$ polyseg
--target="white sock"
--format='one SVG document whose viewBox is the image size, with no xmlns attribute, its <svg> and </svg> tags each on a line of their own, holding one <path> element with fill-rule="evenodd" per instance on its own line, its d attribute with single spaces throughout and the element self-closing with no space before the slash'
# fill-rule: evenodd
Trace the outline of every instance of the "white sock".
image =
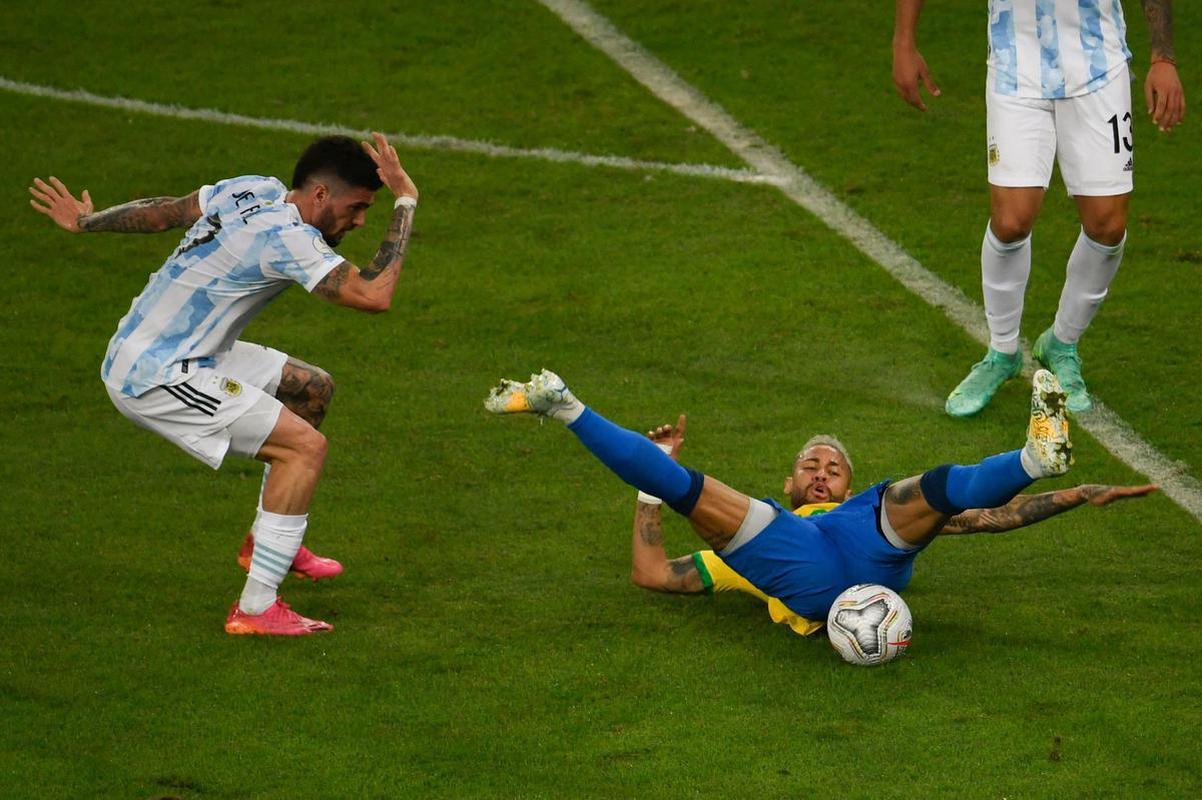
<svg viewBox="0 0 1202 800">
<path fill-rule="evenodd" d="M 1035 480 L 1045 476 L 1037 458 L 1033 454 L 1029 445 L 1023 448 L 1020 453 L 1020 460 L 1021 464 L 1028 476 Z"/>
<path fill-rule="evenodd" d="M 1123 257 L 1126 235 L 1117 245 L 1109 246 L 1093 241 L 1082 230 L 1068 261 L 1066 277 L 1054 323 L 1053 332 L 1056 338 L 1065 344 L 1075 344 L 1089 325 L 1106 295 Z"/>
<path fill-rule="evenodd" d="M 553 408 L 548 415 L 566 424 L 570 424 L 576 420 L 585 410 L 586 406 L 569 393 L 567 400 Z"/>
<path fill-rule="evenodd" d="M 981 268 L 984 302 L 991 341 L 989 346 L 1001 353 L 1012 354 L 1017 353 L 1020 326 L 1025 292 L 1031 269 L 1031 236 L 1013 243 L 1003 243 L 993 233 L 991 226 L 987 225 L 981 252 Z"/>
<path fill-rule="evenodd" d="M 276 590 L 289 571 L 292 561 L 301 545 L 307 524 L 307 515 L 283 515 L 265 511 L 259 511 L 253 533 L 255 544 L 249 573 L 239 604 L 243 612 L 254 615 L 262 613 L 276 601 Z"/>
</svg>

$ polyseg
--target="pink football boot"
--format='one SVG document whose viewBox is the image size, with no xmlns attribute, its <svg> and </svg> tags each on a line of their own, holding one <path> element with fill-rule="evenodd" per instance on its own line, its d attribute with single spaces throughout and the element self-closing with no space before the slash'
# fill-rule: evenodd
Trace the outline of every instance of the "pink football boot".
<svg viewBox="0 0 1202 800">
<path fill-rule="evenodd" d="M 291 565 L 290 570 L 296 576 L 310 579 L 315 581 L 334 577 L 340 574 L 343 570 L 341 563 L 333 559 L 318 556 L 308 549 L 302 546 L 297 553 Z M 253 552 L 253 534 L 248 532 L 238 555 L 238 563 L 245 570 L 249 570 Z"/>
<path fill-rule="evenodd" d="M 278 598 L 264 613 L 256 615 L 246 614 L 240 609 L 237 600 L 232 606 L 224 627 L 227 634 L 242 635 L 272 635 L 297 636 L 333 630 L 333 626 L 323 621 L 306 618 L 291 610 L 287 603 Z"/>
</svg>

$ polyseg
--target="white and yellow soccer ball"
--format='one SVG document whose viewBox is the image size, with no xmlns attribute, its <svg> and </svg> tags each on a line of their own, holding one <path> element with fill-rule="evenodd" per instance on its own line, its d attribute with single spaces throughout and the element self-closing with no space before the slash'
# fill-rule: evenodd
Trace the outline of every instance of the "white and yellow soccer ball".
<svg viewBox="0 0 1202 800">
<path fill-rule="evenodd" d="M 832 604 L 827 621 L 828 636 L 833 646 L 848 663 L 861 666 L 873 666 L 890 661 L 904 653 L 910 642 L 912 630 L 912 616 L 907 604 L 896 592 L 884 586 L 872 584 L 857 584 L 843 591 Z"/>
</svg>

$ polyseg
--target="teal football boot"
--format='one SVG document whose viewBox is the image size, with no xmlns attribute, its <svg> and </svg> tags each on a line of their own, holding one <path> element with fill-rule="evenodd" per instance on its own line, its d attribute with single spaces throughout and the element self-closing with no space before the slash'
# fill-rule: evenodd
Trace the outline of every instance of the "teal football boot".
<svg viewBox="0 0 1202 800">
<path fill-rule="evenodd" d="M 1093 403 L 1081 373 L 1081 363 L 1076 344 L 1065 344 L 1055 337 L 1052 328 L 1048 328 L 1037 339 L 1032 349 L 1035 359 L 1054 373 L 1067 396 L 1067 409 L 1075 414 L 1092 410 Z"/>
<path fill-rule="evenodd" d="M 1001 353 L 990 347 L 985 358 L 973 365 L 968 375 L 952 392 L 948 397 L 945 406 L 945 412 L 954 417 L 966 417 L 976 414 L 986 406 L 1003 383 L 1021 372 L 1023 363 L 1021 351 L 1011 354 Z"/>
</svg>

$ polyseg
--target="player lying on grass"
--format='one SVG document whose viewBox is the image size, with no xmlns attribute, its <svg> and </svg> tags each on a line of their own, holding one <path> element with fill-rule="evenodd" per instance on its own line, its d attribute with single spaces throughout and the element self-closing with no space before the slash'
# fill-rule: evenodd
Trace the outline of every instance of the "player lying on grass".
<svg viewBox="0 0 1202 800">
<path fill-rule="evenodd" d="M 162 436 L 216 470 L 228 451 L 267 462 L 256 518 L 239 558 L 249 573 L 240 599 L 233 604 L 224 626 L 227 633 L 299 635 L 332 629 L 332 625 L 298 615 L 277 597 L 276 589 L 290 570 L 315 579 L 340 573 L 338 562 L 318 557 L 302 547 L 310 501 L 324 463 L 328 443 L 319 430 L 335 387 L 328 373 L 278 351 L 237 340 L 243 329 L 266 304 L 294 282 L 324 300 L 366 312 L 388 310 L 404 257 L 418 196 L 395 151 L 380 134 L 374 134 L 375 146 L 339 136 L 319 138 L 304 151 L 295 167 L 290 191 L 275 177 L 245 176 L 222 180 L 181 197 L 147 198 L 96 212 L 86 189 L 79 200 L 56 178 L 34 180 L 32 206 L 69 232 L 159 232 L 174 228 L 188 229 L 176 249 L 150 278 L 111 338 L 100 374 L 113 403 L 129 420 Z M 388 230 L 370 266 L 359 269 L 333 251 L 345 234 L 364 224 L 366 211 L 383 184 L 397 197 Z"/>
<path fill-rule="evenodd" d="M 631 581 L 636 585 L 653 591 L 693 594 L 739 590 L 766 602 L 772 621 L 785 624 L 799 634 L 808 635 L 822 629 L 823 622 L 798 616 L 776 598 L 764 595 L 710 549 L 668 560 L 662 542 L 661 500 L 640 492 L 633 523 Z M 1156 490 L 1155 485 L 1129 486 L 1081 485 L 1073 488 L 1038 494 L 1019 495 L 1002 507 L 987 509 L 968 509 L 948 520 L 936 535 L 1011 531 L 1049 518 L 1086 503 L 1101 507 L 1119 499 L 1144 496 Z M 821 435 L 809 439 L 794 460 L 791 474 L 785 479 L 784 492 L 790 499 L 790 509 L 798 516 L 807 517 L 833 510 L 851 494 L 853 467 L 844 447 L 836 437 Z M 649 438 L 676 459 L 685 439 L 685 416 L 681 415 L 676 425 L 663 425 L 647 433 Z"/>
<path fill-rule="evenodd" d="M 583 405 L 555 374 L 544 370 L 526 383 L 503 380 L 484 402 L 492 413 L 532 413 L 561 420 L 604 465 L 638 490 L 659 498 L 688 519 L 694 529 L 723 560 L 767 597 L 775 597 L 792 613 L 809 620 L 824 620 L 835 597 L 851 584 L 881 584 L 900 592 L 908 585 L 915 558 L 950 521 L 969 510 L 1002 507 L 1038 478 L 1065 474 L 1072 460 L 1064 393 L 1050 371 L 1035 372 L 1026 444 L 1023 448 L 995 455 L 973 465 L 943 465 L 898 482 L 880 482 L 823 514 L 805 518 L 786 512 L 773 500 L 756 500 L 694 470 L 682 467 L 646 437 L 619 427 Z"/>
</svg>

